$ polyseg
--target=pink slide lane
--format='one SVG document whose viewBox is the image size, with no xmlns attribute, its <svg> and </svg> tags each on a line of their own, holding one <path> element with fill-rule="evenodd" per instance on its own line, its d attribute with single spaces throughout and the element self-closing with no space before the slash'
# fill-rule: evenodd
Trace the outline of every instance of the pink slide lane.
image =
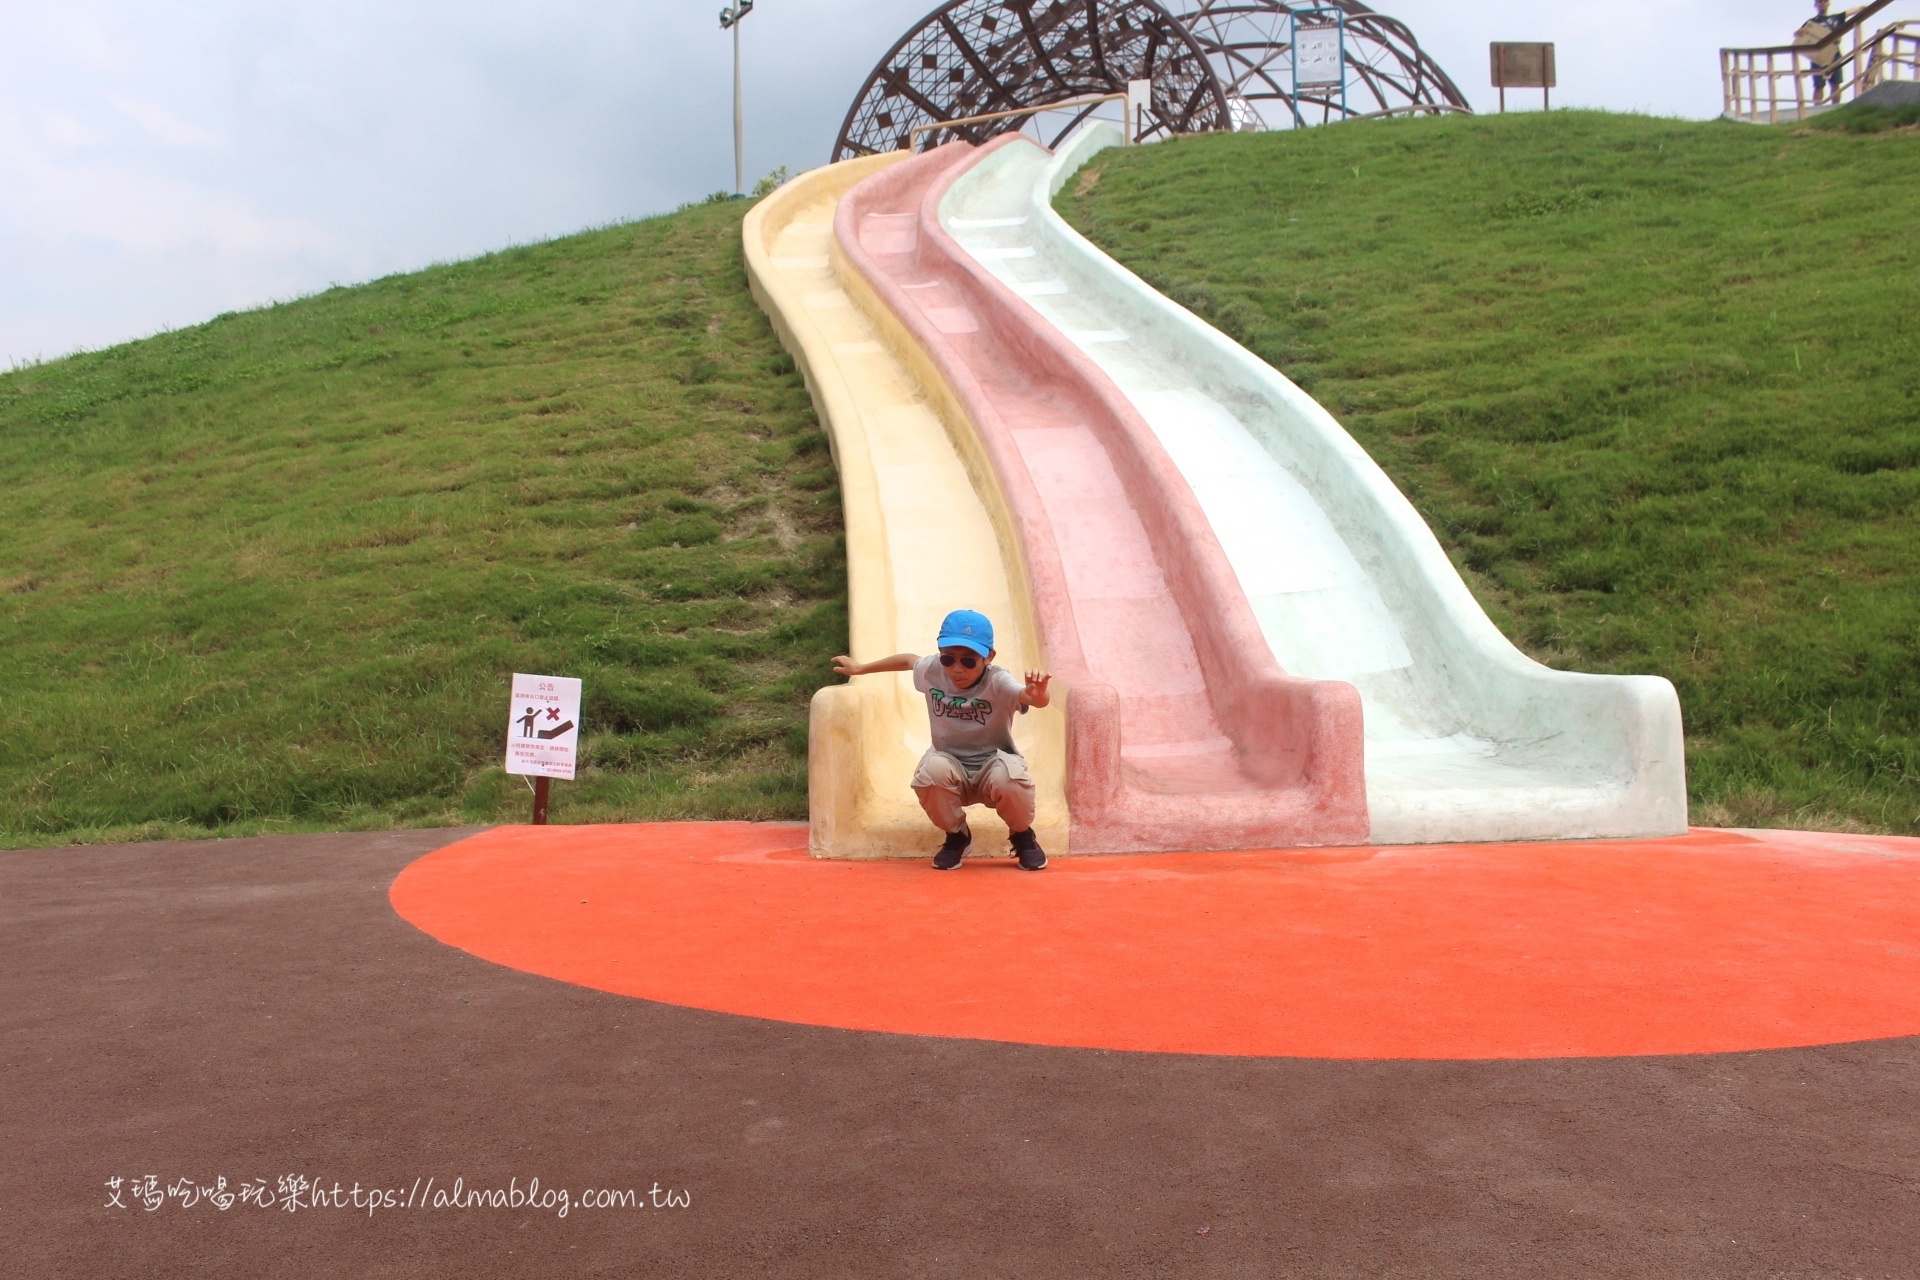
<svg viewBox="0 0 1920 1280">
<path fill-rule="evenodd" d="M 1008 137 L 979 150 L 957 142 L 876 174 L 852 189 L 836 213 L 835 236 L 849 264 L 867 279 L 945 378 L 977 431 L 1016 522 L 1048 662 L 1068 691 L 1068 797 L 1074 853 L 1233 849 L 1362 843 L 1368 838 L 1360 697 L 1349 683 L 1291 678 L 1278 669 L 1247 600 L 1195 497 L 1149 428 L 1107 376 L 1024 301 L 973 260 L 938 223 L 938 202 L 955 178 Z"/>
</svg>

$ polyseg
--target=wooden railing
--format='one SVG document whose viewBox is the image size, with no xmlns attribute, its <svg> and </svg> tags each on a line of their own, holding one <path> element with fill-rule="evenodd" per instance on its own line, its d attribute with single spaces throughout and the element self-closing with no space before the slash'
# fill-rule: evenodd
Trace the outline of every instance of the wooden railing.
<svg viewBox="0 0 1920 1280">
<path fill-rule="evenodd" d="M 1894 80 L 1920 80 L 1920 21 L 1903 21 L 1889 27 L 1876 37 L 1862 78 L 1860 91 L 1864 92 L 1885 81 Z"/>
<path fill-rule="evenodd" d="M 1800 120 L 1817 110 L 1851 101 L 1872 87 L 1888 80 L 1920 80 L 1920 21 L 1897 21 L 1868 36 L 1865 23 L 1894 1 L 1876 0 L 1819 44 L 1720 50 L 1726 117 L 1760 124 Z M 1830 83 L 1835 74 L 1840 78 L 1837 88 Z"/>
</svg>

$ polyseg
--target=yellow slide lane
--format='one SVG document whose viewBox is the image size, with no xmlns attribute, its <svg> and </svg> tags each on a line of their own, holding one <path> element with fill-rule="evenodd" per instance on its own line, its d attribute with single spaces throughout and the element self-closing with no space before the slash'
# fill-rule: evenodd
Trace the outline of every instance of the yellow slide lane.
<svg viewBox="0 0 1920 1280">
<path fill-rule="evenodd" d="M 1045 665 L 1012 524 L 970 423 L 923 353 L 838 252 L 832 224 L 840 199 L 854 184 L 906 156 L 906 152 L 839 163 L 801 175 L 758 203 L 744 221 L 745 258 L 752 291 L 800 368 L 829 437 L 840 479 L 846 531 L 852 654 L 865 662 L 897 652 L 931 653 L 941 618 L 953 608 L 977 608 L 996 622 L 998 664 L 1016 672 Z M 861 677 L 819 689 L 811 704 L 809 755 L 810 850 L 816 857 L 871 858 L 929 856 L 939 839 L 908 786 L 916 763 L 929 741 L 925 702 L 904 673 Z M 1030 762 L 1039 793 L 1038 836 L 1049 851 L 1066 852 L 1064 690 L 1057 689 L 1054 706 L 1018 717 L 1014 738 Z M 1005 849 L 1005 826 L 988 810 L 974 809 L 969 816 L 981 854 Z"/>
</svg>

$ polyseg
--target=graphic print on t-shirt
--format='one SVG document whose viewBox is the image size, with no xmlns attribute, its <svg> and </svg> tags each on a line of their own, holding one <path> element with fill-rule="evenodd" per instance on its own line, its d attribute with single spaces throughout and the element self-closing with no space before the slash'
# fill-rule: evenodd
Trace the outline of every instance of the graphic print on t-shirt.
<svg viewBox="0 0 1920 1280">
<path fill-rule="evenodd" d="M 1011 721 L 1022 708 L 1023 682 L 1003 668 L 989 664 L 973 683 L 961 690 L 935 654 L 923 658 L 913 667 L 914 688 L 926 696 L 933 749 L 950 754 L 970 770 L 977 769 L 1002 752 L 1018 755 L 1011 733 Z"/>
<path fill-rule="evenodd" d="M 962 694 L 949 694 L 937 688 L 928 690 L 932 714 L 937 718 L 957 719 L 985 725 L 992 718 L 993 704 L 985 698 L 970 698 Z"/>
</svg>

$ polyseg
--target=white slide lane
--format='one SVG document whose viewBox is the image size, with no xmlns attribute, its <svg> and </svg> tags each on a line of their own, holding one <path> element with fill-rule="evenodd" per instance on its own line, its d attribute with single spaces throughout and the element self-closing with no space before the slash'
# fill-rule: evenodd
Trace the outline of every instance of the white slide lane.
<svg viewBox="0 0 1920 1280">
<path fill-rule="evenodd" d="M 1320 404 L 1258 358 L 1155 291 L 1079 235 L 1054 212 L 1050 201 L 1071 174 L 1121 137 L 1112 126 L 1092 124 L 1051 154 L 1036 145 L 1002 146 L 958 179 L 941 206 L 942 222 L 963 247 L 1093 359 L 1149 423 L 1193 490 L 1220 540 L 1280 667 L 1294 676 L 1350 681 L 1363 695 L 1371 840 L 1386 844 L 1666 835 L 1686 829 L 1687 809 L 1680 707 L 1673 686 L 1659 677 L 1589 675 L 1551 670 L 1522 655 L 1485 616 L 1426 524 L 1384 473 Z"/>
</svg>

